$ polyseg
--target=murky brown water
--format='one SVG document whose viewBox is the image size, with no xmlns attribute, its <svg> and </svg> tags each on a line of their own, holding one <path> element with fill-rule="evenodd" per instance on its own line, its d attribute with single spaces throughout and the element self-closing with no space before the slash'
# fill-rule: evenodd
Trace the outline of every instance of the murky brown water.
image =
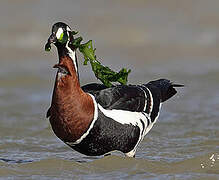
<svg viewBox="0 0 219 180">
<path fill-rule="evenodd" d="M 1 60 L 0 69 L 0 179 L 40 179 L 44 180 L 57 179 L 177 179 L 219 179 L 219 95 L 218 91 L 219 87 L 219 1 L 192 0 L 180 1 L 169 0 L 133 1 L 102 1 L 98 0 L 90 1 L 57 1 L 53 0 L 42 1 L 11 0 L 0 2 L 0 56 Z M 45 116 L 46 111 L 50 103 L 55 73 L 52 67 L 57 61 L 55 47 L 50 54 L 43 51 L 44 45 L 50 32 L 51 25 L 55 22 L 62 20 L 79 30 L 83 37 L 95 40 L 98 55 L 104 64 L 108 65 L 115 69 L 126 67 L 133 69 L 128 82 L 138 84 L 154 79 L 164 77 L 186 85 L 178 94 L 164 105 L 158 122 L 140 145 L 135 159 L 131 158 L 126 158 L 121 154 L 115 153 L 111 156 L 90 158 L 71 150 L 55 137 Z M 80 65 L 80 71 L 82 84 L 96 80 L 89 69 Z"/>
</svg>

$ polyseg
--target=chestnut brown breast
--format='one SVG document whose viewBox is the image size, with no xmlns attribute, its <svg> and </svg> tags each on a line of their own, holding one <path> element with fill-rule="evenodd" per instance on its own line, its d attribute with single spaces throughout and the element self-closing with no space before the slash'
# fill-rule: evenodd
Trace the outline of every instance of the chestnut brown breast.
<svg viewBox="0 0 219 180">
<path fill-rule="evenodd" d="M 51 125 L 54 132 L 61 140 L 66 141 L 73 142 L 80 138 L 84 134 L 88 128 L 93 119 L 94 113 L 94 105 L 91 96 L 82 91 L 77 75 L 77 74 L 72 61 L 67 55 L 61 59 L 59 64 L 66 68 L 69 72 L 69 75 L 61 76 L 57 74 L 60 72 L 57 72 L 55 86 L 54 88 L 52 102 L 50 112 L 51 113 L 50 120 Z"/>
</svg>

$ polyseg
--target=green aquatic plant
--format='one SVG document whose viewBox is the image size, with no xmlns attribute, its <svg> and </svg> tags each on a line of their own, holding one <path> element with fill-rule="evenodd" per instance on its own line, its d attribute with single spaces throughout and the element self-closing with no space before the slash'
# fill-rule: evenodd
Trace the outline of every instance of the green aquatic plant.
<svg viewBox="0 0 219 180">
<path fill-rule="evenodd" d="M 97 79 L 99 79 L 105 86 L 109 87 L 113 86 L 112 82 L 118 82 L 123 85 L 126 85 L 128 80 L 128 74 L 132 71 L 129 69 L 128 71 L 126 68 L 122 68 L 119 72 L 116 72 L 111 69 L 108 67 L 103 65 L 98 61 L 96 56 L 95 53 L 96 49 L 94 48 L 93 47 L 92 40 L 90 40 L 87 42 L 83 44 L 81 44 L 81 43 L 83 39 L 82 37 L 78 37 L 71 42 L 77 50 L 77 47 L 82 54 L 83 54 L 84 58 L 84 65 L 87 65 L 89 61 L 90 62 L 92 69 Z M 73 31 L 73 35 L 75 35 L 77 33 Z"/>
<path fill-rule="evenodd" d="M 81 44 L 83 43 L 81 43 L 83 39 L 81 36 L 74 39 L 70 42 L 74 47 L 76 49 L 77 49 L 83 54 L 84 58 L 84 63 L 82 64 L 87 65 L 89 61 L 90 62 L 92 70 L 94 73 L 97 79 L 99 79 L 104 85 L 108 87 L 112 87 L 114 82 L 115 83 L 117 82 L 123 85 L 126 85 L 128 80 L 128 76 L 131 71 L 130 68 L 128 71 L 126 68 L 122 68 L 119 72 L 116 72 L 111 69 L 108 67 L 103 65 L 98 61 L 96 56 L 95 53 L 96 49 L 94 48 L 93 47 L 92 40 L 89 40 L 88 42 Z M 50 51 L 51 47 L 49 43 L 47 43 L 45 47 L 46 52 L 47 51 Z M 72 34 L 73 36 L 77 34 L 79 32 L 72 31 Z"/>
<path fill-rule="evenodd" d="M 132 71 L 127 69 L 123 68 L 118 72 L 113 71 L 113 70 L 108 67 L 103 65 L 98 61 L 96 56 L 95 53 L 96 49 L 94 49 L 92 44 L 92 40 L 89 40 L 87 43 L 81 44 L 78 47 L 79 51 L 83 54 L 84 58 L 84 65 L 87 65 L 89 61 L 90 62 L 92 69 L 97 79 L 99 79 L 105 86 L 109 87 L 113 86 L 112 82 L 117 82 L 123 85 L 126 85 L 127 83 L 128 74 Z M 77 42 L 77 39 L 76 40 Z"/>
</svg>

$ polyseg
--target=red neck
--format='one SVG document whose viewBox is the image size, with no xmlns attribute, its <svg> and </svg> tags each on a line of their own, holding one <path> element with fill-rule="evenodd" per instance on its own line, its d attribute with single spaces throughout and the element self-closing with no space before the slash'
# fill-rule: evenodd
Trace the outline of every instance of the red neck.
<svg viewBox="0 0 219 180">
<path fill-rule="evenodd" d="M 94 106 L 92 98 L 81 89 L 77 74 L 76 69 L 72 60 L 69 56 L 64 56 L 60 58 L 59 64 L 67 68 L 70 74 L 66 75 L 60 76 L 61 75 L 57 72 L 56 78 L 51 107 L 51 113 L 50 122 L 52 126 L 53 130 L 58 137 L 64 141 L 68 141 L 73 142 L 80 138 L 86 131 L 88 129 L 89 125 L 93 119 L 94 113 Z"/>
</svg>

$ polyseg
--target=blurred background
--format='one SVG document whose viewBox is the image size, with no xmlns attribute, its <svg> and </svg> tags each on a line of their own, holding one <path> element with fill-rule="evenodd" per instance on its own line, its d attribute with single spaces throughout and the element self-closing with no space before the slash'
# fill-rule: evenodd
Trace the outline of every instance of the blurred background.
<svg viewBox="0 0 219 180">
<path fill-rule="evenodd" d="M 219 179 L 219 125 L 218 118 L 219 96 L 218 92 L 219 86 L 219 0 L 186 0 L 182 1 L 170 0 L 134 0 L 113 0 L 109 1 L 103 0 L 67 0 L 63 1 L 53 0 L 40 0 L 36 1 L 26 0 L 0 0 L 0 144 L 0 179 L 67 179 L 71 178 L 80 179 L 110 179 L 114 178 L 151 179 Z M 46 111 L 50 104 L 54 81 L 55 72 L 51 67 L 58 61 L 56 48 L 53 46 L 50 53 L 44 51 L 44 46 L 50 34 L 52 25 L 59 21 L 66 22 L 72 29 L 78 31 L 85 41 L 92 39 L 97 49 L 96 53 L 101 62 L 115 70 L 125 67 L 132 70 L 129 76 L 129 84 L 139 84 L 160 78 L 167 78 L 175 82 L 185 84 L 185 88 L 179 89 L 179 93 L 164 105 L 158 122 L 152 130 L 146 137 L 140 146 L 135 159 L 128 159 L 119 154 L 102 158 L 89 158 L 71 150 L 55 137 L 45 116 Z M 78 52 L 79 57 L 81 85 L 97 81 L 91 71 L 89 66 L 82 66 L 83 59 Z"/>
</svg>

